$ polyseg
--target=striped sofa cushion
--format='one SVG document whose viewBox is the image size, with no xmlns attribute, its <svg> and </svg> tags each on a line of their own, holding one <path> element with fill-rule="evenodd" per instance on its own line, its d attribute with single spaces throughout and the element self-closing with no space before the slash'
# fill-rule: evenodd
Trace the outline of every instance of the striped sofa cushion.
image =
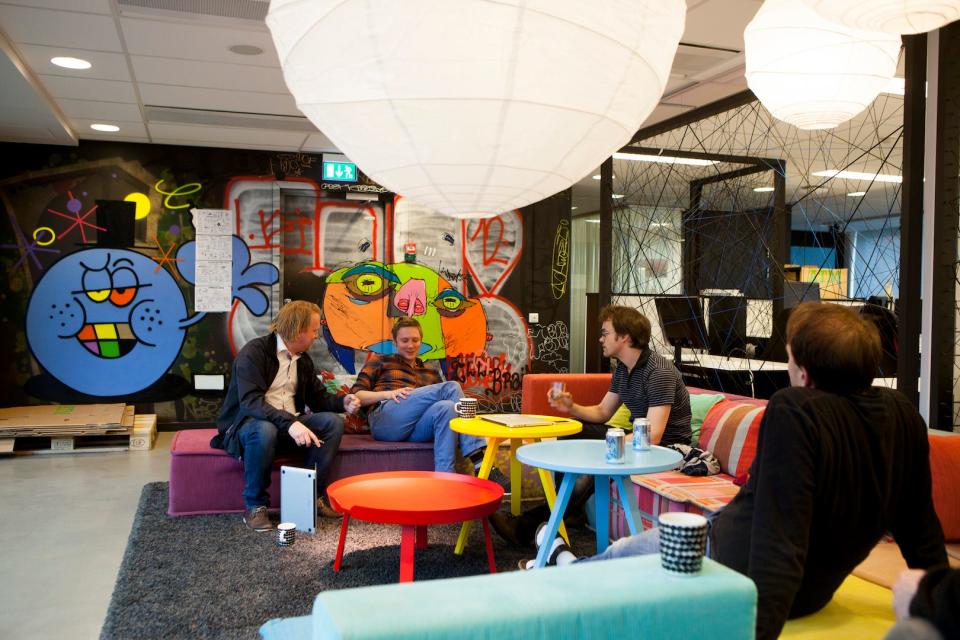
<svg viewBox="0 0 960 640">
<path fill-rule="evenodd" d="M 756 454 L 758 431 L 766 403 L 762 401 L 735 401 L 723 400 L 714 405 L 704 420 L 699 439 L 699 447 L 713 453 L 719 460 L 722 472 L 736 478 L 746 473 Z"/>
</svg>

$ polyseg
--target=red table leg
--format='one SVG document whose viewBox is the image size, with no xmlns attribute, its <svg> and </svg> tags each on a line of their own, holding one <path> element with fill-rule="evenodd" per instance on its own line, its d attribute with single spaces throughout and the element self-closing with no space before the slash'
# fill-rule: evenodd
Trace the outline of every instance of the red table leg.
<svg viewBox="0 0 960 640">
<path fill-rule="evenodd" d="M 496 573 L 496 566 L 495 562 L 488 518 L 484 517 L 481 521 L 483 527 L 490 573 Z"/>
<path fill-rule="evenodd" d="M 344 514 L 342 521 L 340 534 L 337 551 L 334 564 L 333 569 L 336 572 L 340 571 L 343 552 L 344 551 L 346 535 L 350 518 L 350 514 Z"/>
<path fill-rule="evenodd" d="M 401 533 L 400 558 L 400 571 L 399 582 L 409 582 L 413 581 L 414 575 L 414 550 L 416 533 L 414 525 L 403 525 Z"/>
<path fill-rule="evenodd" d="M 416 526 L 416 549 L 422 549 L 427 548 L 428 544 L 427 527 L 425 526 Z"/>
</svg>

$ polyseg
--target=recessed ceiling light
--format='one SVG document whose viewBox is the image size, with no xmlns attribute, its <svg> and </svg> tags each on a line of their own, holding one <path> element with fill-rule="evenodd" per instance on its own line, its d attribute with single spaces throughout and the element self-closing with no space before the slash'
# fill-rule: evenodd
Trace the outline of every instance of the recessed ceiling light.
<svg viewBox="0 0 960 640">
<path fill-rule="evenodd" d="M 898 175 L 871 173 L 832 169 L 821 171 L 813 172 L 812 175 L 816 176 L 854 180 L 883 182 L 898 183 L 902 183 L 902 176 Z"/>
<path fill-rule="evenodd" d="M 573 210 L 577 210 L 579 208 L 576 206 L 572 206 L 571 208 L 572 212 Z"/>
<path fill-rule="evenodd" d="M 89 61 L 72 57 L 54 57 L 49 61 L 53 64 L 65 68 L 81 70 L 89 69 L 93 66 Z"/>
<path fill-rule="evenodd" d="M 91 129 L 102 132 L 117 132 L 121 129 L 117 126 L 108 124 L 101 124 L 92 124 Z"/>
<path fill-rule="evenodd" d="M 262 54 L 264 50 L 258 46 L 240 44 L 229 47 L 229 51 L 240 55 L 253 56 Z"/>
<path fill-rule="evenodd" d="M 774 191 L 774 187 L 757 187 L 752 189 L 755 192 L 770 192 Z"/>
<path fill-rule="evenodd" d="M 621 199 L 625 197 L 623 194 L 612 194 L 612 198 L 615 199 Z"/>
<path fill-rule="evenodd" d="M 688 158 L 682 158 L 664 155 L 653 155 L 629 153 L 622 153 L 618 152 L 613 154 L 613 158 L 623 160 L 673 164 L 697 166 L 707 166 L 715 164 L 716 161 L 704 159 Z"/>
<path fill-rule="evenodd" d="M 592 223 L 599 224 L 601 220 L 597 219 L 585 219 L 587 220 L 583 220 L 588 223 Z"/>
<path fill-rule="evenodd" d="M 599 174 L 591 176 L 593 177 L 591 178 L 595 180 L 599 180 L 601 179 L 601 175 Z M 616 177 L 615 175 L 611 175 L 612 179 L 616 179 Z"/>
<path fill-rule="evenodd" d="M 849 197 L 860 197 L 866 195 L 866 191 L 856 191 L 858 192 L 853 192 L 847 193 L 848 198 Z"/>
</svg>

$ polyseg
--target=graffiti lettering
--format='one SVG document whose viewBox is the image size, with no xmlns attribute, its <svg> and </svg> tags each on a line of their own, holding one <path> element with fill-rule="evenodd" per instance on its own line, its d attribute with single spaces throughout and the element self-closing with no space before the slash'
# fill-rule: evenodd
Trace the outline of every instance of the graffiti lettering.
<svg viewBox="0 0 960 640">
<path fill-rule="evenodd" d="M 201 183 L 190 183 L 177 187 L 172 191 L 164 191 L 159 187 L 165 181 L 161 179 L 154 185 L 154 189 L 160 194 L 165 196 L 164 201 L 164 207 L 173 210 L 184 209 L 191 206 L 191 202 L 176 204 L 172 204 L 171 198 L 188 196 L 198 192 L 203 188 Z"/>
<path fill-rule="evenodd" d="M 441 260 L 437 268 L 437 272 L 443 277 L 450 282 L 459 282 L 463 281 L 465 277 L 462 268 L 455 271 L 444 267 Z"/>
<path fill-rule="evenodd" d="M 307 246 L 306 228 L 312 228 L 313 223 L 308 217 L 301 215 L 300 209 L 295 209 L 292 215 L 285 215 L 277 208 L 268 216 L 263 209 L 259 209 L 258 214 L 259 231 L 261 236 L 260 244 L 250 244 L 249 249 L 279 249 L 282 254 L 299 254 L 312 255 L 312 251 Z M 249 233 L 248 238 L 252 241 L 257 239 L 255 233 Z M 298 236 L 299 242 L 292 241 L 291 235 Z"/>
<path fill-rule="evenodd" d="M 508 264 L 508 259 L 501 257 L 496 257 L 504 240 L 504 224 L 498 215 L 497 217 L 484 219 L 480 220 L 475 231 L 470 238 L 471 242 L 477 239 L 478 235 L 482 234 L 483 247 L 482 256 L 482 262 L 483 266 L 488 266 L 491 264 Z M 498 233 L 495 240 L 492 243 L 492 252 L 488 254 L 491 244 L 491 226 L 495 221 L 498 225 Z"/>
<path fill-rule="evenodd" d="M 287 176 L 301 176 L 305 170 L 314 167 L 317 161 L 317 157 L 301 153 L 292 153 L 290 154 L 279 154 L 276 156 L 279 172 Z M 274 159 L 270 159 L 270 173 L 276 174 L 278 170 L 274 168 Z"/>
<path fill-rule="evenodd" d="M 450 378 L 458 382 L 465 387 L 483 387 L 487 396 L 499 396 L 505 391 L 517 391 L 521 388 L 522 378 L 526 368 L 522 366 L 519 371 L 513 371 L 512 366 L 507 360 L 506 354 L 502 353 L 497 356 L 492 356 L 485 353 L 456 356 L 448 360 L 450 374 Z"/>
<path fill-rule="evenodd" d="M 565 293 L 568 279 L 569 261 L 568 257 L 570 234 L 569 220 L 563 219 L 559 224 L 555 235 L 552 258 L 551 281 L 551 290 L 555 300 L 560 300 Z"/>
</svg>

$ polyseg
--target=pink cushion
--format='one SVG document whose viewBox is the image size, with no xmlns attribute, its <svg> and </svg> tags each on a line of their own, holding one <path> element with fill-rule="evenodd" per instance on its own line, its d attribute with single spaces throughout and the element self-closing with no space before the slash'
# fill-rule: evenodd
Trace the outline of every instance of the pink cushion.
<svg viewBox="0 0 960 640">
<path fill-rule="evenodd" d="M 710 451 L 718 458 L 722 472 L 734 477 L 740 476 L 747 472 L 756 454 L 759 425 L 762 419 L 766 401 L 760 400 L 723 400 L 714 405 L 705 418 L 698 441 L 700 448 Z"/>
</svg>

